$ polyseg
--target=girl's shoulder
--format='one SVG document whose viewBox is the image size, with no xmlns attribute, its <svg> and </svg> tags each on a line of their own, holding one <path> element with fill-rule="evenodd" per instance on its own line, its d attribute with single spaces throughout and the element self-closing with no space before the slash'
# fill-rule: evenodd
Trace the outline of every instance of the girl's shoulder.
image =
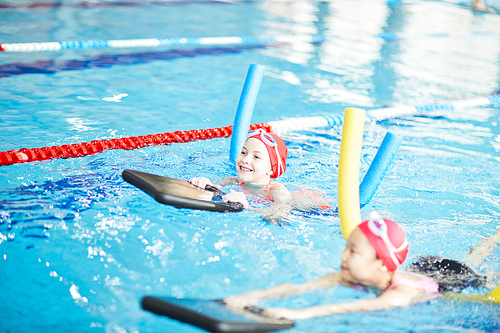
<svg viewBox="0 0 500 333">
<path fill-rule="evenodd" d="M 440 296 L 438 283 L 434 280 L 426 276 L 417 273 L 409 272 L 396 272 L 392 281 L 392 284 L 388 287 L 386 291 L 396 288 L 411 288 L 419 290 L 424 293 L 427 297 L 427 299 L 439 297 Z"/>
<path fill-rule="evenodd" d="M 286 201 L 287 202 L 292 200 L 292 196 L 290 191 L 286 188 L 286 186 L 282 184 L 275 181 L 271 181 L 269 185 L 267 187 L 267 191 L 265 192 L 268 192 L 270 197 L 274 200 L 278 199 L 282 201 Z"/>
<path fill-rule="evenodd" d="M 433 280 L 423 275 L 416 273 L 412 272 L 400 271 L 396 271 L 393 277 L 392 282 L 388 289 L 391 289 L 397 286 L 401 285 L 415 287 L 413 286 L 418 286 L 429 281 L 433 281 Z"/>
<path fill-rule="evenodd" d="M 394 273 L 393 282 L 395 282 L 401 280 L 420 281 L 422 277 L 425 277 L 422 275 L 417 273 L 404 271 L 400 270 L 398 270 Z"/>
<path fill-rule="evenodd" d="M 273 180 L 271 180 L 268 186 L 269 191 L 283 191 L 290 192 L 285 185 Z"/>
</svg>

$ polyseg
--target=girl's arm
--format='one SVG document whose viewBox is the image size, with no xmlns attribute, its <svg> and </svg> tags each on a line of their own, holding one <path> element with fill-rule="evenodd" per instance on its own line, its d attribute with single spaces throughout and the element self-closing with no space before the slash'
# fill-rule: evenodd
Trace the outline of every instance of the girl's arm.
<svg viewBox="0 0 500 333">
<path fill-rule="evenodd" d="M 263 219 L 268 222 L 274 222 L 286 217 L 293 207 L 291 206 L 292 197 L 291 193 L 287 190 L 285 186 L 276 182 L 272 182 L 269 189 L 269 195 L 274 202 L 269 208 L 258 208 L 250 206 L 246 198 L 246 196 L 243 192 L 239 192 L 232 190 L 222 198 L 225 201 L 238 202 L 242 204 L 245 209 L 255 211 L 263 215 Z"/>
<path fill-rule="evenodd" d="M 468 265 L 473 265 L 471 266 L 479 267 L 487 257 L 491 255 L 500 242 L 500 228 L 498 228 L 496 233 L 490 236 L 485 238 L 480 244 L 469 252 L 468 257 L 465 261 Z"/>
<path fill-rule="evenodd" d="M 268 222 L 273 222 L 278 221 L 283 218 L 287 217 L 289 213 L 293 208 L 292 204 L 292 195 L 284 185 L 276 182 L 273 182 L 269 190 L 269 194 L 275 203 L 267 209 L 260 209 L 259 213 L 263 214 L 263 219 Z"/>
<path fill-rule="evenodd" d="M 421 297 L 425 291 L 403 285 L 399 285 L 384 293 L 375 299 L 366 299 L 353 302 L 332 304 L 312 307 L 294 310 L 282 308 L 273 308 L 264 310 L 263 315 L 270 317 L 287 319 L 292 320 L 305 319 L 309 318 L 327 316 L 346 313 L 362 311 L 367 311 L 384 310 L 399 307 L 408 306 L 414 303 L 428 300 Z"/>
<path fill-rule="evenodd" d="M 277 298 L 281 298 L 312 291 L 321 288 L 327 288 L 340 284 L 340 273 L 334 273 L 315 280 L 312 280 L 300 285 L 291 284 L 289 283 L 280 285 L 264 290 L 256 290 L 237 296 L 230 296 L 224 300 L 227 306 L 231 308 L 240 309 L 244 308 L 247 306 L 257 305 L 259 300 L 263 300 Z"/>
<path fill-rule="evenodd" d="M 290 204 L 275 204 L 273 205 L 267 209 L 255 209 L 258 211 L 263 215 L 262 217 L 264 221 L 265 221 L 272 224 L 275 223 L 280 223 L 279 221 L 287 217 L 293 208 Z"/>
</svg>

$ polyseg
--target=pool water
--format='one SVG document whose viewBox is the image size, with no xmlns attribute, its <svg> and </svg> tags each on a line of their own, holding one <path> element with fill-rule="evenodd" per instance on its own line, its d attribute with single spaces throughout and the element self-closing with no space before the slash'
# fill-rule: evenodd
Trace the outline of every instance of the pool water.
<svg viewBox="0 0 500 333">
<path fill-rule="evenodd" d="M 0 53 L 0 151 L 84 142 L 88 141 L 232 125 L 247 69 L 253 62 L 267 67 L 252 120 L 256 123 L 299 117 L 342 114 L 345 107 L 359 107 L 368 110 L 401 105 L 417 105 L 500 94 L 500 1 L 487 1 L 497 13 L 480 13 L 453 1 L 259 1 L 225 2 L 208 1 L 146 2 L 51 2 L 1 1 L 0 43 L 151 38 L 302 35 L 337 36 L 322 43 L 286 43 L 115 49 L 87 49 L 30 53 Z M 196 328 L 141 311 L 139 301 L 145 294 L 213 299 L 288 282 L 298 283 L 340 270 L 340 254 L 344 246 L 338 216 L 292 213 L 288 226 L 267 225 L 254 211 L 235 214 L 182 210 L 164 206 L 120 179 L 123 169 L 133 169 L 183 179 L 204 175 L 215 180 L 236 173 L 228 159 L 230 139 L 218 139 L 125 151 L 113 150 L 90 156 L 0 167 L 0 277 L 1 331 L 10 332 L 200 332 Z M 360 175 L 365 173 L 387 131 L 405 138 L 373 200 L 361 211 L 364 216 L 374 209 L 404 226 L 411 245 L 409 261 L 424 253 L 466 261 L 469 250 L 494 233 L 500 218 L 500 105 L 494 103 L 489 106 L 431 112 L 365 124 Z M 500 329 L 500 306 L 442 299 L 401 309 L 342 315 L 301 321 L 288 332 L 463 332 L 492 332 Z M 279 180 L 285 184 L 308 185 L 324 192 L 335 202 L 341 127 L 283 133 L 289 152 L 287 171 Z M 270 302 L 271 306 L 300 307 L 366 298 L 374 296 L 342 287 Z M 496 247 L 475 270 L 493 275 L 500 284 L 500 247 Z M 395 33 L 400 38 L 381 38 L 376 35 Z M 487 293 L 489 288 L 464 292 Z"/>
</svg>

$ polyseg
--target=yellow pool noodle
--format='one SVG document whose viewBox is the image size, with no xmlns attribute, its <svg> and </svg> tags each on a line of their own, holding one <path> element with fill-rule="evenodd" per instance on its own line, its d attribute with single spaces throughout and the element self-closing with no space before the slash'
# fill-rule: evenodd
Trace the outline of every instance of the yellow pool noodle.
<svg viewBox="0 0 500 333">
<path fill-rule="evenodd" d="M 500 285 L 499 285 L 491 292 L 487 294 L 471 295 L 458 294 L 452 293 L 448 293 L 444 295 L 445 297 L 457 300 L 466 301 L 474 301 L 487 303 L 500 304 Z"/>
<path fill-rule="evenodd" d="M 499 285 L 491 292 L 487 295 L 490 297 L 490 301 L 495 303 L 500 304 L 500 285 Z"/>
<path fill-rule="evenodd" d="M 361 217 L 359 195 L 359 178 L 360 160 L 365 119 L 365 110 L 356 108 L 346 108 L 344 115 L 338 173 L 338 207 L 341 226 L 343 236 L 346 240 L 352 231 L 361 223 Z"/>
</svg>

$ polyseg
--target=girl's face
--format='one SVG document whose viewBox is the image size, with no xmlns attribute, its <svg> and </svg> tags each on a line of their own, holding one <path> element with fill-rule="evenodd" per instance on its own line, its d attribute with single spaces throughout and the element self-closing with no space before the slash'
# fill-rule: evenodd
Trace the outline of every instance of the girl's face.
<svg viewBox="0 0 500 333">
<path fill-rule="evenodd" d="M 268 152 L 264 143 L 255 138 L 249 138 L 246 142 L 240 154 L 236 159 L 236 168 L 239 179 L 244 182 L 256 185 L 267 185 L 270 180 L 270 176 L 272 173 L 270 160 Z"/>
<path fill-rule="evenodd" d="M 381 260 L 376 258 L 376 253 L 366 237 L 360 229 L 356 228 L 351 234 L 348 239 L 346 247 L 342 253 L 341 257 L 342 261 L 341 272 L 341 278 L 346 281 L 353 283 L 360 283 L 366 285 L 374 285 L 376 280 L 377 274 L 382 266 Z"/>
</svg>

